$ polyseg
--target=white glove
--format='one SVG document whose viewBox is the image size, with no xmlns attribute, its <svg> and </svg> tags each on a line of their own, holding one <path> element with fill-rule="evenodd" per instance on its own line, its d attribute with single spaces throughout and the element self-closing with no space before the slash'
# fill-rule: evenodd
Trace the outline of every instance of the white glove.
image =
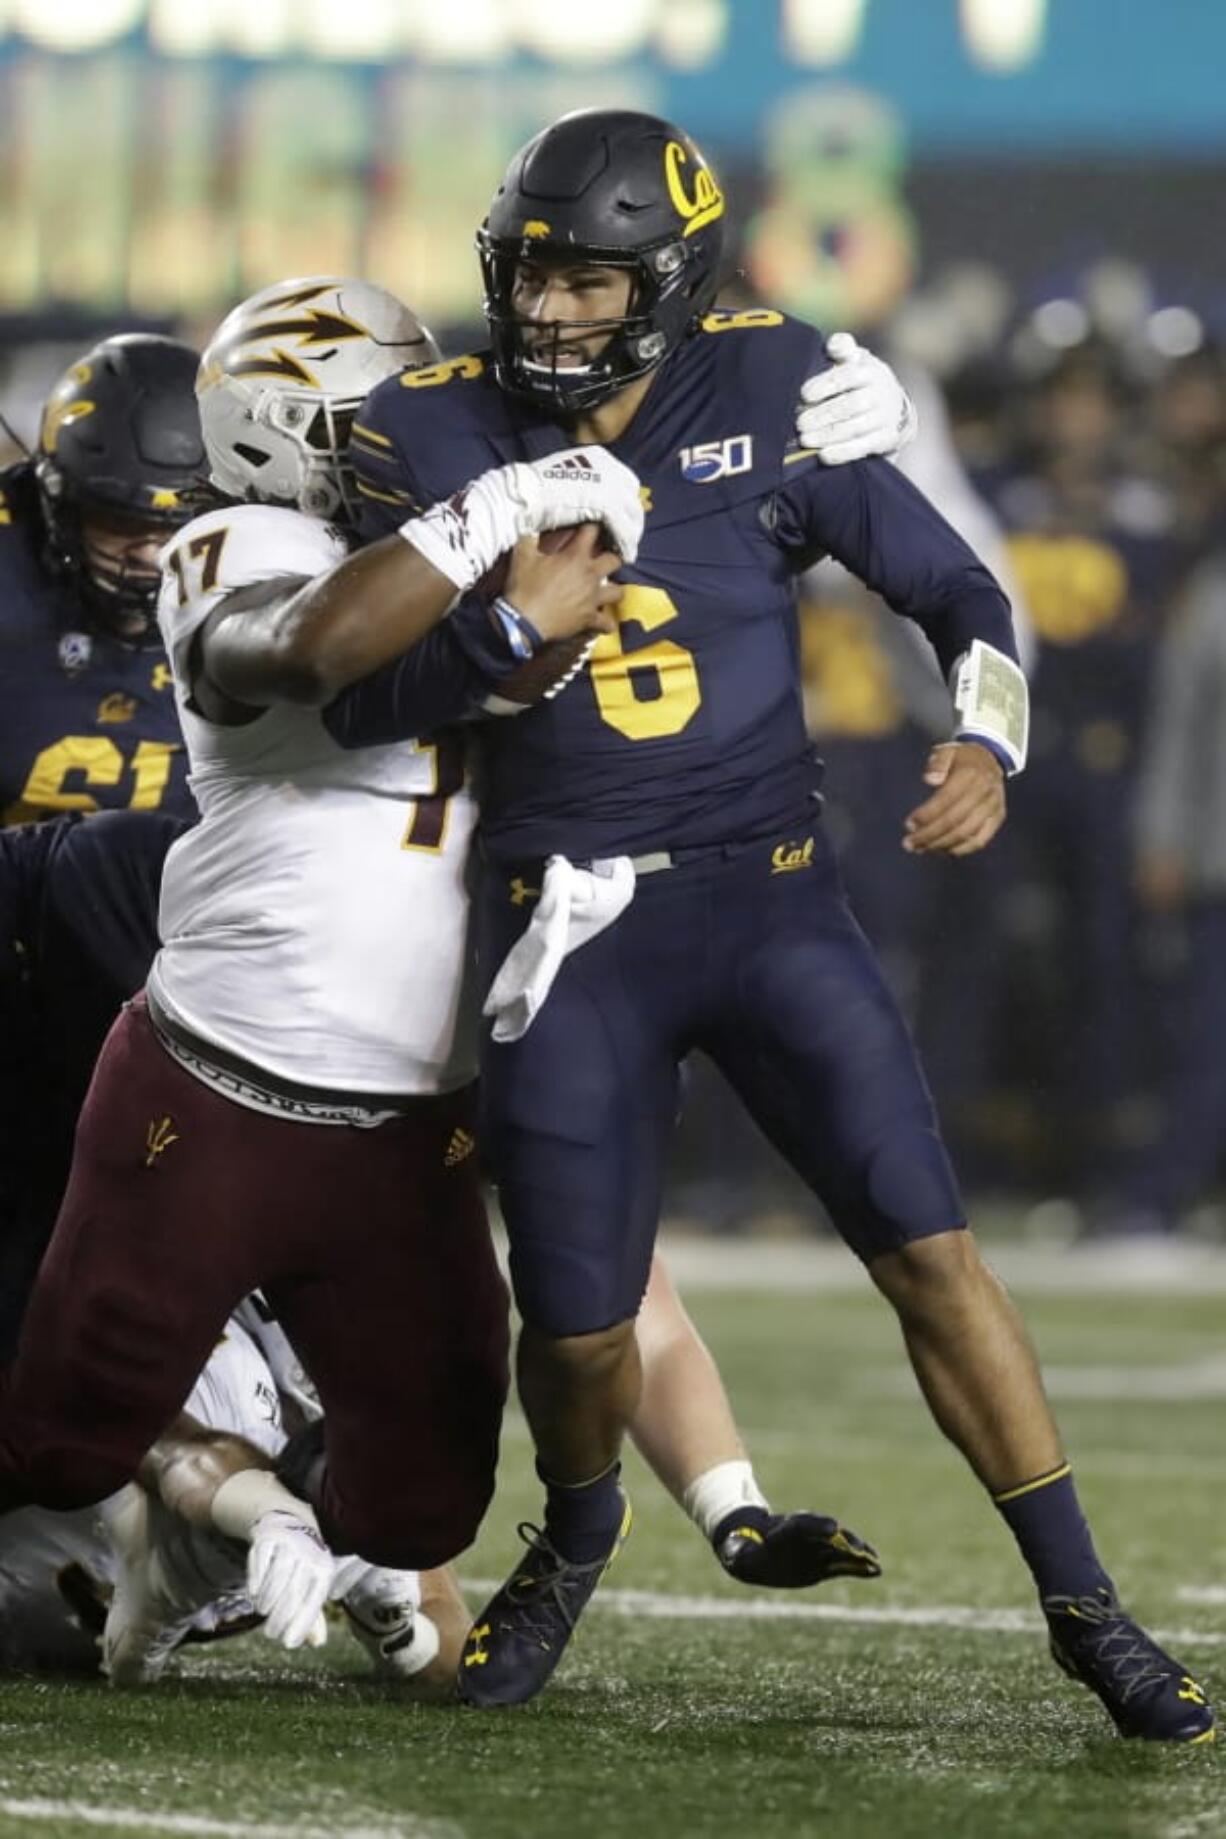
<svg viewBox="0 0 1226 1839">
<path fill-rule="evenodd" d="M 316 1528 L 305 1519 L 279 1508 L 260 1517 L 252 1531 L 247 1573 L 248 1589 L 254 1609 L 266 1617 L 263 1634 L 290 1650 L 302 1645 L 321 1646 L 326 1642 L 326 1626 L 322 1612 L 330 1594 L 335 1567 L 333 1555 Z"/>
<path fill-rule="evenodd" d="M 643 529 L 644 514 L 637 475 L 600 446 L 588 446 L 554 453 L 533 462 L 518 462 L 486 472 L 445 501 L 400 526 L 400 534 L 463 593 L 475 586 L 520 537 L 590 522 L 602 524 L 624 562 L 634 561 Z"/>
<path fill-rule="evenodd" d="M 833 466 L 875 455 L 894 457 L 915 437 L 919 421 L 913 404 L 890 365 L 858 345 L 852 334 L 841 332 L 831 335 L 826 346 L 831 368 L 803 382 L 795 421 L 801 447 L 815 452 L 824 464 Z"/>
</svg>

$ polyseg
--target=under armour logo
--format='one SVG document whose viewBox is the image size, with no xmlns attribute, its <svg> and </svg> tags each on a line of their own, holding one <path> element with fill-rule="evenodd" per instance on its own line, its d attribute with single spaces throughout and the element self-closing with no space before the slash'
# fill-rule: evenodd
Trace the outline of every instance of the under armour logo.
<svg viewBox="0 0 1226 1839">
<path fill-rule="evenodd" d="M 518 907 L 523 905 L 530 899 L 539 898 L 542 889 L 527 885 L 521 877 L 515 876 L 510 883 L 510 898 L 512 903 Z"/>
<path fill-rule="evenodd" d="M 473 1628 L 469 1635 L 464 1658 L 464 1667 L 487 1665 L 489 1658 L 488 1650 L 484 1644 L 491 1633 L 491 1625 L 487 1622 Z"/>
<path fill-rule="evenodd" d="M 173 1120 L 167 1115 L 159 1119 L 150 1121 L 146 1136 L 146 1145 L 147 1153 L 144 1166 L 151 1168 L 157 1159 L 171 1144 L 179 1139 L 173 1127 Z"/>
<path fill-rule="evenodd" d="M 1207 1702 L 1203 1688 L 1192 1678 L 1185 1675 L 1182 1679 L 1177 1695 L 1178 1699 L 1203 1707 Z"/>
</svg>

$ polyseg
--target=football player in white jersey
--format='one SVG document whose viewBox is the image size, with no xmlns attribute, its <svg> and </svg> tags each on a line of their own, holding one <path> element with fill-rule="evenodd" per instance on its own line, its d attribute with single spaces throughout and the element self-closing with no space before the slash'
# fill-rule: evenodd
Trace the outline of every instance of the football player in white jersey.
<svg viewBox="0 0 1226 1839">
<path fill-rule="evenodd" d="M 446 737 L 343 752 L 321 715 L 336 691 L 429 635 L 428 662 L 460 704 L 482 699 L 518 669 L 524 649 L 604 628 L 620 592 L 606 578 L 634 553 L 643 518 L 635 476 L 598 448 L 487 471 L 449 504 L 354 557 L 326 516 L 345 513 L 347 420 L 376 381 L 432 354 L 427 334 L 401 303 L 363 283 L 313 281 L 267 290 L 229 316 L 204 356 L 198 393 L 215 482 L 234 492 L 239 471 L 265 503 L 234 504 L 192 522 L 169 549 L 160 612 L 201 820 L 169 853 L 162 890 L 162 940 L 144 999 L 129 1004 L 110 1033 L 82 1111 L 67 1192 L 28 1309 L 0 1408 L 0 1505 L 82 1506 L 116 1491 L 176 1412 L 238 1300 L 262 1287 L 319 1389 L 326 1431 L 314 1505 L 327 1544 L 394 1568 L 434 1569 L 470 1544 L 491 1493 L 507 1371 L 506 1294 L 491 1246 L 474 1157 L 465 870 L 474 807 Z M 505 601 L 456 600 L 512 551 Z M 608 533 L 544 554 L 537 533 L 584 523 Z M 245 1538 L 263 1506 L 231 1497 L 230 1534 Z"/>
<path fill-rule="evenodd" d="M 319 1410 L 274 1320 L 254 1297 L 236 1311 L 176 1421 L 150 1450 L 136 1481 L 94 1508 L 63 1514 L 32 1506 L 0 1519 L 0 1668 L 16 1671 L 103 1671 L 118 1685 L 152 1684 L 184 1642 L 212 1640 L 257 1626 L 286 1648 L 321 1642 L 324 1603 L 337 1601 L 379 1676 L 409 1683 L 414 1694 L 433 1694 L 452 1681 L 466 1616 L 450 1573 L 396 1572 L 333 1556 L 320 1539 L 311 1508 L 277 1483 L 270 1465 L 285 1443 L 287 1422 Z M 262 1490 L 267 1508 L 252 1529 L 248 1551 L 224 1534 L 230 1497 L 252 1488 Z"/>
</svg>

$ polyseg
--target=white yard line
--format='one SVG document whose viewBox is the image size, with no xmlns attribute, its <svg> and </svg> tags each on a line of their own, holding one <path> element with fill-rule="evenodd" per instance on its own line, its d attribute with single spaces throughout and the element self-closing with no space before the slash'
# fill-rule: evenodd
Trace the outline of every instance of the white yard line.
<svg viewBox="0 0 1226 1839">
<path fill-rule="evenodd" d="M 1020 1291 L 1063 1294 L 1138 1292 L 1154 1294 L 1226 1294 L 1226 1248 L 1195 1241 L 1120 1243 L 1089 1248 L 988 1241 L 982 1245 L 987 1260 L 1009 1286 Z M 664 1230 L 660 1247 L 673 1277 L 683 1292 L 738 1290 L 766 1292 L 791 1291 L 835 1294 L 870 1288 L 861 1264 L 839 1243 L 828 1240 L 719 1239 Z"/>
<path fill-rule="evenodd" d="M 95 1805 L 84 1802 L 40 1798 L 18 1799 L 0 1797 L 0 1815 L 33 1822 L 71 1822 L 105 1828 L 127 1828 L 167 1834 L 198 1836 L 202 1839 L 463 1839 L 463 1829 L 449 1821 L 397 1821 L 394 1825 L 356 1826 L 330 1824 L 326 1827 L 227 1821 L 198 1815 Z"/>
<path fill-rule="evenodd" d="M 1172 1364 L 1130 1365 L 1044 1363 L 1043 1376 L 1046 1392 L 1055 1400 L 1087 1402 L 1202 1402 L 1226 1399 L 1226 1352 Z M 865 1374 L 860 1383 L 860 1395 L 869 1398 L 914 1397 L 915 1381 L 904 1369 Z"/>
<path fill-rule="evenodd" d="M 789 1595 L 737 1599 L 720 1596 L 692 1596 L 633 1589 L 601 1588 L 592 1599 L 592 1606 L 629 1618 L 700 1620 L 795 1621 L 892 1627 L 943 1627 L 989 1634 L 1041 1635 L 1044 1626 L 1037 1612 L 1017 1609 L 982 1609 L 967 1605 L 877 1606 L 851 1606 L 797 1601 Z M 1149 1630 L 1160 1643 L 1174 1645 L 1226 1646 L 1226 1633 L 1186 1628 Z M 502 1580 L 463 1577 L 462 1585 L 476 1593 L 491 1593 Z"/>
</svg>

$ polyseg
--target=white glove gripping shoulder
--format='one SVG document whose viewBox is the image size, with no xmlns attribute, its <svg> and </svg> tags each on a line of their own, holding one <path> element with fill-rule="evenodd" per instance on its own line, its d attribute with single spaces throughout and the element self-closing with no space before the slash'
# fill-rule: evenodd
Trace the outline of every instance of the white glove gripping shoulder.
<svg viewBox="0 0 1226 1839">
<path fill-rule="evenodd" d="M 832 367 L 802 383 L 795 425 L 801 448 L 813 451 L 825 465 L 838 465 L 872 456 L 894 457 L 916 437 L 919 417 L 911 400 L 890 365 L 859 345 L 850 333 L 832 333 L 825 345 Z"/>
<path fill-rule="evenodd" d="M 602 524 L 624 562 L 634 561 L 645 521 L 638 479 L 630 469 L 598 445 L 554 453 L 532 462 L 518 462 L 486 472 L 446 500 L 400 526 L 400 534 L 463 593 L 473 588 L 520 537 L 590 522 Z"/>
<path fill-rule="evenodd" d="M 1029 728 L 1029 692 L 1026 678 L 1017 664 L 1006 654 L 977 638 L 955 665 L 950 679 L 957 715 L 956 740 L 982 739 L 992 743 L 1007 758 L 1011 775 L 1021 772 L 1026 764 Z"/>
</svg>

